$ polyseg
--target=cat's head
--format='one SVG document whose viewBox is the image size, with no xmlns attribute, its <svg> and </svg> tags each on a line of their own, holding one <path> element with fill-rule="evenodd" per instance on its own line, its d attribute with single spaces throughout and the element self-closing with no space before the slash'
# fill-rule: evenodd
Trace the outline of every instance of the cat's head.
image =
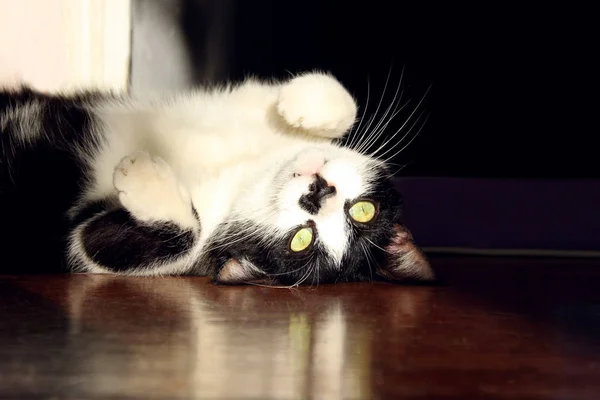
<svg viewBox="0 0 600 400">
<path fill-rule="evenodd" d="M 305 148 L 291 155 L 284 155 L 258 178 L 245 193 L 230 220 L 219 228 L 207 245 L 209 257 L 216 281 L 222 283 L 264 282 L 292 285 L 304 283 L 311 284 L 371 280 L 378 275 L 394 280 L 432 280 L 434 275 L 426 258 L 413 242 L 411 234 L 402 223 L 401 197 L 394 189 L 387 170 L 381 162 L 348 149 L 329 144 L 323 144 Z"/>
</svg>

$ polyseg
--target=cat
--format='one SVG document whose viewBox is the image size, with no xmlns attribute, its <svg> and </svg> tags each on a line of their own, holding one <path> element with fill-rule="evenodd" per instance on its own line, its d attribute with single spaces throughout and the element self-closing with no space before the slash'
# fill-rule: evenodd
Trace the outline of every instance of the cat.
<svg viewBox="0 0 600 400">
<path fill-rule="evenodd" d="M 141 100 L 127 95 L 83 91 L 69 94 L 45 94 L 26 87 L 0 90 L 0 210 L 5 237 L 2 246 L 4 261 L 0 272 L 52 272 L 58 268 L 71 272 L 139 275 L 207 275 L 220 284 L 266 284 L 297 285 L 372 280 L 378 276 L 397 281 L 435 279 L 432 268 L 402 222 L 401 197 L 393 187 L 386 163 L 340 141 L 357 122 L 357 101 L 332 74 L 313 70 L 280 82 L 247 78 L 242 83 L 196 89 L 186 93 Z"/>
</svg>

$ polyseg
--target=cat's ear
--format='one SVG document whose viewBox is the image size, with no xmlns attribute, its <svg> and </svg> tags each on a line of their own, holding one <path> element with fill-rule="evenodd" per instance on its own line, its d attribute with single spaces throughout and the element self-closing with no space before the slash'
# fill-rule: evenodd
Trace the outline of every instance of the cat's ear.
<svg viewBox="0 0 600 400">
<path fill-rule="evenodd" d="M 404 226 L 397 223 L 394 227 L 394 235 L 390 243 L 386 248 L 388 255 L 387 263 L 379 267 L 378 272 L 386 278 L 397 281 L 432 281 L 436 279 L 434 272 L 424 253 L 415 245 L 411 232 Z"/>
<path fill-rule="evenodd" d="M 228 284 L 240 284 L 261 281 L 264 275 L 256 266 L 246 259 L 239 260 L 235 258 L 230 258 L 223 266 L 220 270 L 215 279 L 217 283 Z"/>
</svg>

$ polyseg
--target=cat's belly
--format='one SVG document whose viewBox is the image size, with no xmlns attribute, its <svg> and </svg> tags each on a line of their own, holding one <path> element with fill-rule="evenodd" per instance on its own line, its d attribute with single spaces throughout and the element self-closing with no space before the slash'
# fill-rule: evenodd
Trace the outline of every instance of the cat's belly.
<svg viewBox="0 0 600 400">
<path fill-rule="evenodd" d="M 137 131 L 113 125 L 113 129 L 105 132 L 106 139 L 105 144 L 92 159 L 93 181 L 85 196 L 87 200 L 101 199 L 114 192 L 113 179 L 114 169 L 124 157 L 141 150 L 162 158 L 172 167 L 176 175 L 190 192 L 195 207 L 201 218 L 203 238 L 208 236 L 228 215 L 237 196 L 251 177 L 282 159 L 288 159 L 308 144 L 306 140 L 275 132 L 263 125 L 249 123 L 242 126 L 237 124 L 200 130 L 174 126 L 168 131 L 155 130 Z"/>
<path fill-rule="evenodd" d="M 214 177 L 206 177 L 195 184 L 186 184 L 189 188 L 193 204 L 199 216 L 201 228 L 201 234 L 200 238 L 202 243 L 211 236 L 214 231 L 227 217 L 231 212 L 235 200 L 238 196 L 240 183 L 242 173 L 236 168 L 231 168 Z"/>
</svg>

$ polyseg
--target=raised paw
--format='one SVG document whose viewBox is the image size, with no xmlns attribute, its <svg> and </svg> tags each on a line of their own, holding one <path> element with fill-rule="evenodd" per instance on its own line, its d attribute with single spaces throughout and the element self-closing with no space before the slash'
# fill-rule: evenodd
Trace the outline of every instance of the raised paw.
<svg viewBox="0 0 600 400">
<path fill-rule="evenodd" d="M 337 138 L 342 136 L 351 128 L 355 121 L 357 112 L 357 107 L 353 98 L 343 86 L 334 78 L 329 75 L 317 73 L 311 73 L 296 77 L 281 87 L 277 104 L 277 111 L 290 126 L 304 130 L 311 134 L 331 138 Z"/>
<path fill-rule="evenodd" d="M 163 160 L 157 157 L 151 157 L 148 153 L 139 151 L 122 159 L 115 169 L 113 177 L 114 186 L 118 192 L 120 203 L 138 219 L 144 221 L 153 221 L 174 222 L 184 228 L 194 228 L 198 225 L 192 209 L 190 196 L 186 189 L 182 186 L 168 164 Z"/>
</svg>

